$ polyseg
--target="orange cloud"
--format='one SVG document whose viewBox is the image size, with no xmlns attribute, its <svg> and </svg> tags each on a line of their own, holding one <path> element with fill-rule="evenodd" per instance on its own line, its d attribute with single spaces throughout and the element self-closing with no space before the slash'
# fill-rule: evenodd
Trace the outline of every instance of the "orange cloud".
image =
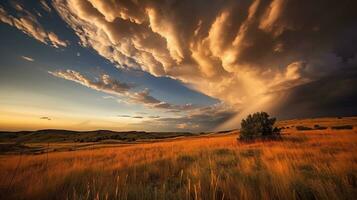
<svg viewBox="0 0 357 200">
<path fill-rule="evenodd" d="M 93 49 L 113 63 L 119 68 L 129 68 L 140 69 L 156 76 L 165 76 L 179 80 L 198 91 L 218 99 L 230 106 L 237 112 L 251 111 L 255 108 L 264 109 L 273 105 L 274 93 L 290 89 L 318 78 L 336 69 L 326 63 L 319 62 L 320 58 L 327 56 L 333 51 L 337 33 L 342 24 L 354 24 L 353 20 L 345 21 L 342 16 L 349 20 L 356 13 L 351 9 L 346 9 L 337 2 L 332 2 L 328 4 L 312 1 L 308 3 L 302 3 L 293 0 L 249 1 L 231 1 L 203 3 L 188 1 L 179 1 L 174 4 L 170 1 L 122 1 L 76 0 L 55 0 L 53 5 L 60 15 L 74 30 L 79 37 L 82 45 Z M 316 13 L 327 12 L 331 7 L 335 7 L 334 13 L 339 13 L 339 17 L 327 15 L 316 15 Z M 163 108 L 166 104 L 160 103 Z"/>
</svg>

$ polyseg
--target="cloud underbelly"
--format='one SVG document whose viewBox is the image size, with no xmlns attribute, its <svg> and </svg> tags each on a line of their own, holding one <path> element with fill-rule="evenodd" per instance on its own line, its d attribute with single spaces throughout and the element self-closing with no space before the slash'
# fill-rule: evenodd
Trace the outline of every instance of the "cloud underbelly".
<svg viewBox="0 0 357 200">
<path fill-rule="evenodd" d="M 200 92 L 219 99 L 226 104 L 233 105 L 237 111 L 249 110 L 265 99 L 265 106 L 273 105 L 269 102 L 278 93 L 315 80 L 335 70 L 337 65 L 344 59 L 342 53 L 335 53 L 336 45 L 344 36 L 340 30 L 341 26 L 348 27 L 354 27 L 357 23 L 350 18 L 355 15 L 350 1 L 344 4 L 333 1 L 304 3 L 296 0 L 248 1 L 231 1 L 206 3 L 206 1 L 114 1 L 86 0 L 55 0 L 53 5 L 60 15 L 74 30 L 83 46 L 93 48 L 102 56 L 114 63 L 117 67 L 141 69 L 157 76 L 167 76 L 181 81 Z M 335 14 L 316 16 L 315 13 L 328 13 L 333 6 Z M 349 48 L 349 55 L 356 53 L 355 48 Z"/>
</svg>

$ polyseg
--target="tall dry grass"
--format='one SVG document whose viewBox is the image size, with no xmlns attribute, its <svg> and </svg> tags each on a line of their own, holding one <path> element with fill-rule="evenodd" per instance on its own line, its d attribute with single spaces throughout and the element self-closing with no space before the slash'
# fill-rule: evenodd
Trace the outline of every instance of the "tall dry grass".
<svg viewBox="0 0 357 200">
<path fill-rule="evenodd" d="M 237 142 L 236 135 L 231 135 L 219 137 L 206 137 L 148 144 L 142 144 L 123 147 L 94 149 L 66 152 L 59 152 L 37 155 L 0 156 L 0 177 L 1 199 L 355 199 L 357 195 L 357 135 L 355 131 L 337 131 L 327 130 L 323 131 L 297 132 L 291 131 L 284 136 L 282 141 L 271 141 L 248 143 Z"/>
</svg>

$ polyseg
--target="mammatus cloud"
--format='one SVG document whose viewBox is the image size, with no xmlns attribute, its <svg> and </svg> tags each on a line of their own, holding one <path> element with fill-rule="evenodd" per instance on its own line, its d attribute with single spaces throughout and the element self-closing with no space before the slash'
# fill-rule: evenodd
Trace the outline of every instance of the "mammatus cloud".
<svg viewBox="0 0 357 200">
<path fill-rule="evenodd" d="M 24 33 L 31 37 L 35 38 L 37 40 L 45 44 L 49 44 L 54 47 L 57 48 L 62 47 L 66 47 L 69 43 L 69 42 L 62 40 L 54 33 L 50 31 L 46 31 L 38 21 L 35 15 L 32 14 L 26 10 L 19 4 L 14 4 L 15 9 L 17 10 L 17 15 L 19 16 L 13 16 L 8 13 L 4 8 L 0 6 L 0 21 L 9 25 L 15 27 L 20 30 Z"/>
<path fill-rule="evenodd" d="M 134 88 L 130 85 L 111 78 L 109 75 L 105 74 L 101 76 L 95 80 L 93 80 L 82 74 L 76 71 L 72 70 L 60 70 L 52 72 L 50 71 L 49 73 L 54 76 L 68 80 L 73 81 L 92 89 L 103 92 L 120 97 L 119 101 L 123 101 L 127 103 L 131 103 L 142 104 L 150 108 L 165 109 L 171 111 L 182 111 L 189 110 L 195 108 L 195 106 L 188 104 L 180 105 L 176 105 L 161 101 L 152 96 L 151 95 L 149 90 L 147 89 L 137 92 L 131 90 Z M 132 117 L 124 115 L 120 117 Z M 138 116 L 134 118 L 139 118 Z"/>
<path fill-rule="evenodd" d="M 229 105 L 234 105 L 234 110 L 243 113 L 265 108 L 278 101 L 276 94 L 321 78 L 337 70 L 344 61 L 354 57 L 357 51 L 356 47 L 345 41 L 355 41 L 357 37 L 355 2 L 346 0 L 340 1 L 314 1 L 304 2 L 297 0 L 246 0 L 238 1 L 232 0 L 208 2 L 203 0 L 193 1 L 186 0 L 176 1 L 132 1 L 128 0 L 118 1 L 88 0 L 54 0 L 53 6 L 79 37 L 83 46 L 92 48 L 119 67 L 140 69 L 157 76 L 168 76 L 182 81 L 191 87 L 205 94 L 219 99 Z M 138 101 L 169 107 L 167 104 L 160 104 L 157 100 L 148 98 L 145 92 L 136 94 Z"/>
<path fill-rule="evenodd" d="M 30 57 L 25 56 L 21 56 L 22 59 L 32 62 L 34 61 L 34 59 Z"/>
<path fill-rule="evenodd" d="M 52 5 L 41 5 L 50 12 L 53 7 L 79 37 L 82 46 L 92 48 L 102 56 L 121 68 L 140 69 L 156 76 L 167 76 L 181 81 L 190 87 L 205 94 L 221 100 L 223 106 L 214 106 L 216 111 L 211 115 L 220 116 L 216 122 L 220 123 L 238 113 L 233 119 L 239 119 L 247 113 L 283 105 L 287 95 L 304 94 L 299 88 L 314 87 L 314 83 L 332 75 L 346 72 L 341 66 L 356 67 L 357 20 L 356 2 L 348 0 L 337 1 L 333 0 L 303 2 L 299 0 L 228 0 L 208 2 L 204 0 L 182 0 L 178 1 L 166 0 L 122 0 L 118 1 L 100 0 L 54 0 Z M 52 74 L 113 95 L 123 97 L 130 103 L 141 103 L 148 107 L 165 109 L 171 112 L 187 111 L 187 115 L 172 119 L 163 117 L 154 120 L 170 123 L 179 120 L 178 128 L 201 127 L 196 121 L 210 126 L 216 123 L 197 120 L 199 117 L 208 119 L 192 105 L 175 105 L 161 101 L 151 96 L 149 90 L 133 91 L 132 86 L 124 87 L 120 83 L 115 90 L 116 83 L 106 82 L 111 77 L 101 77 L 97 80 L 92 80 L 77 72 L 59 71 Z M 42 42 L 50 44 L 56 47 L 69 45 L 55 34 L 45 31 L 34 15 L 25 10 L 20 4 L 14 4 L 17 13 L 14 17 L 0 6 L 0 21 L 15 27 Z M 236 126 L 237 120 L 228 120 L 222 127 Z M 335 84 L 331 84 L 330 89 L 337 88 Z"/>
</svg>

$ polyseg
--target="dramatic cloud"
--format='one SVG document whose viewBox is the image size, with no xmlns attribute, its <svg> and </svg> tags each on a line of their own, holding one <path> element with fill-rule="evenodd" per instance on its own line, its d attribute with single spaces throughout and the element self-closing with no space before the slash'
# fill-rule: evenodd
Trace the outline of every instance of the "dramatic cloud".
<svg viewBox="0 0 357 200">
<path fill-rule="evenodd" d="M 25 56 L 21 56 L 22 59 L 32 62 L 34 61 L 34 59 L 30 57 Z"/>
<path fill-rule="evenodd" d="M 45 44 L 49 44 L 52 46 L 57 48 L 61 47 L 65 47 L 69 44 L 67 43 L 69 42 L 61 40 L 55 33 L 46 31 L 38 21 L 35 16 L 26 10 L 19 4 L 15 4 L 14 6 L 17 11 L 18 17 L 10 15 L 4 8 L 0 6 L 0 21 L 9 25 L 15 27 L 20 30 L 24 33 L 31 37 L 32 37 L 41 42 Z"/>
<path fill-rule="evenodd" d="M 287 93 L 281 94 L 284 104 L 280 107 L 273 111 L 278 117 L 291 118 L 319 117 L 334 116 L 354 116 L 357 112 L 356 101 L 357 103 L 357 91 L 355 87 L 357 84 L 357 69 L 355 64 L 353 67 L 344 67 L 343 71 L 337 72 L 333 74 L 316 81 L 303 85 L 297 87 Z"/>
<path fill-rule="evenodd" d="M 108 74 L 104 74 L 95 80 L 93 80 L 82 74 L 76 71 L 72 70 L 60 70 L 53 72 L 49 72 L 51 75 L 68 80 L 73 81 L 92 89 L 121 97 L 119 101 L 123 101 L 127 103 L 131 103 L 142 104 L 150 108 L 165 109 L 171 111 L 176 111 L 180 112 L 196 108 L 194 105 L 188 104 L 180 105 L 176 105 L 161 101 L 150 95 L 150 92 L 147 88 L 140 92 L 130 91 L 134 87 L 130 85 L 111 78 Z M 120 117 L 130 117 L 125 115 Z M 134 118 L 139 118 L 138 116 Z"/>
<path fill-rule="evenodd" d="M 221 129 L 236 127 L 242 117 L 251 112 L 262 110 L 278 110 L 283 113 L 282 109 L 289 105 L 296 105 L 294 97 L 316 89 L 318 83 L 336 74 L 343 78 L 351 68 L 356 67 L 357 39 L 357 2 L 349 0 L 302 1 L 298 0 L 232 0 L 212 1 L 208 3 L 204 0 L 156 0 L 53 0 L 51 4 L 41 0 L 39 5 L 49 12 L 54 9 L 64 21 L 72 28 L 79 39 L 82 46 L 94 49 L 97 53 L 110 61 L 117 67 L 144 71 L 158 77 L 169 77 L 182 82 L 189 87 L 221 101 L 219 108 L 215 105 L 215 112 L 210 112 L 211 118 L 194 105 L 176 105 L 162 101 L 152 96 L 147 89 L 139 91 L 126 84 L 111 79 L 107 74 L 93 80 L 75 71 L 62 71 L 52 72 L 53 75 L 79 83 L 93 89 L 113 95 L 126 102 L 141 104 L 154 109 L 164 109 L 172 114 L 186 111 L 177 118 L 150 118 L 152 120 L 173 125 L 181 129 L 208 127 Z M 19 4 L 14 3 L 13 7 L 17 12 L 15 16 L 0 7 L 0 21 L 15 27 L 38 40 L 56 47 L 67 46 L 68 42 L 62 40 L 52 32 L 45 31 L 34 15 L 27 11 Z M 337 84 L 341 80 L 329 78 L 335 83 L 326 84 L 332 90 L 336 89 L 343 90 Z M 297 98 L 303 101 L 318 101 L 321 96 L 311 95 L 311 98 Z M 306 106 L 318 108 L 318 104 L 300 103 Z"/>
<path fill-rule="evenodd" d="M 93 48 L 101 55 L 120 67 L 140 69 L 157 76 L 168 76 L 181 81 L 200 92 L 219 99 L 229 105 L 234 105 L 234 110 L 243 113 L 257 109 L 264 109 L 277 101 L 276 94 L 321 78 L 335 71 L 346 61 L 354 57 L 357 51 L 357 47 L 348 41 L 357 41 L 357 12 L 355 12 L 356 2 L 347 0 L 337 1 L 314 1 L 304 2 L 297 0 L 274 0 L 270 1 L 256 0 L 247 0 L 237 1 L 233 0 L 208 2 L 203 0 L 193 1 L 184 0 L 178 1 L 132 1 L 128 0 L 118 1 L 88 0 L 55 0 L 53 5 L 60 15 L 74 30 L 79 37 L 83 46 Z M 171 106 L 151 98 L 144 91 L 133 95 L 132 99 L 165 108 Z"/>
</svg>

